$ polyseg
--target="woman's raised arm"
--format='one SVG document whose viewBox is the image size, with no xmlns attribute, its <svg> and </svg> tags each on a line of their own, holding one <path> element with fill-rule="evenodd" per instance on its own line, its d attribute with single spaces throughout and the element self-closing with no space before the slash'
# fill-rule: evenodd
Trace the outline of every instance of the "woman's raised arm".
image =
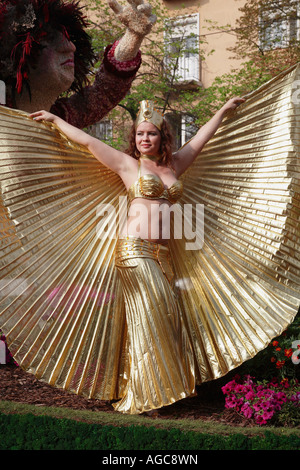
<svg viewBox="0 0 300 470">
<path fill-rule="evenodd" d="M 98 139 L 91 136 L 85 132 L 73 126 L 57 116 L 44 110 L 40 110 L 29 115 L 36 121 L 43 121 L 53 122 L 68 138 L 76 143 L 84 146 L 103 164 L 114 172 L 121 176 L 126 171 L 126 167 L 128 163 L 132 158 L 124 153 L 109 146 Z"/>
<path fill-rule="evenodd" d="M 204 125 L 199 130 L 195 136 L 184 146 L 175 153 L 174 154 L 174 161 L 173 166 L 178 177 L 189 167 L 200 153 L 205 145 L 213 136 L 219 127 L 227 113 L 231 110 L 235 109 L 246 100 L 243 98 L 232 98 Z"/>
</svg>

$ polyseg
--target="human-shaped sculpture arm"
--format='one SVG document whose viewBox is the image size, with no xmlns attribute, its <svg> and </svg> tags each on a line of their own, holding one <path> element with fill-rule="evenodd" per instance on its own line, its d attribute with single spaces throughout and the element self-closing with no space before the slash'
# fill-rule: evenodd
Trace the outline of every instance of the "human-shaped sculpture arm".
<svg viewBox="0 0 300 470">
<path fill-rule="evenodd" d="M 153 25 L 156 21 L 156 16 L 152 12 L 152 8 L 150 4 L 146 4 L 141 0 L 128 0 L 129 5 L 123 7 L 115 0 L 108 0 L 108 3 L 115 13 L 120 22 L 126 26 L 126 30 L 124 35 L 117 45 L 115 52 L 115 59 L 120 62 L 131 60 L 137 56 L 139 49 L 144 38 L 151 30 Z"/>
<path fill-rule="evenodd" d="M 64 98 L 59 98 L 51 108 L 51 112 L 55 114 L 74 126 L 79 128 L 83 128 L 100 121 L 122 100 L 129 91 L 136 72 L 140 64 L 140 59 L 137 66 L 133 71 L 121 72 L 114 70 L 114 65 L 109 63 L 107 56 L 111 50 L 111 46 L 106 49 L 104 60 L 96 74 L 94 84 L 84 87 L 81 93 L 73 93 L 70 97 Z"/>
<path fill-rule="evenodd" d="M 120 40 L 115 42 L 112 46 L 108 46 L 105 51 L 103 63 L 98 71 L 93 85 L 86 87 L 81 94 L 73 94 L 71 97 L 58 99 L 51 109 L 52 113 L 56 114 L 74 126 L 82 128 L 99 121 L 113 109 L 125 96 L 128 92 L 137 71 L 141 63 L 141 54 L 139 49 L 144 38 L 150 31 L 156 20 L 156 16 L 152 14 L 152 9 L 150 4 L 145 4 L 143 0 L 128 0 L 128 5 L 122 8 L 116 0 L 109 0 L 109 4 L 122 24 L 127 27 L 124 35 Z"/>
</svg>

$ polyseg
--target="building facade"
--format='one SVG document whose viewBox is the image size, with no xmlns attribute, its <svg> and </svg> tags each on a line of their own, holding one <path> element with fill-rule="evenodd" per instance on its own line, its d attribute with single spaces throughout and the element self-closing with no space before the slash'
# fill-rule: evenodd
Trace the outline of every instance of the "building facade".
<svg viewBox="0 0 300 470">
<path fill-rule="evenodd" d="M 235 45 L 236 37 L 234 30 L 236 21 L 240 14 L 239 8 L 243 6 L 246 0 L 187 0 L 182 8 L 182 2 L 179 0 L 163 0 L 163 4 L 169 17 L 171 18 L 178 17 L 177 24 L 181 21 L 183 25 L 186 22 L 187 35 L 189 29 L 195 31 L 196 29 L 200 39 L 203 39 L 206 43 L 201 46 L 204 50 L 205 59 L 203 61 L 198 55 L 198 65 L 192 64 L 192 70 L 197 69 L 199 80 L 204 88 L 209 87 L 216 77 L 228 73 L 234 68 L 239 67 L 239 62 L 231 58 L 231 54 L 228 49 Z M 187 19 L 190 18 L 190 23 Z M 193 29 L 190 25 L 193 24 Z"/>
<path fill-rule="evenodd" d="M 182 53 L 178 61 L 178 74 L 179 80 L 186 88 L 198 86 L 209 87 L 216 77 L 229 72 L 234 68 L 238 67 L 239 63 L 231 58 L 228 48 L 234 46 L 236 39 L 234 32 L 235 22 L 240 13 L 239 9 L 247 0 L 187 0 L 183 6 L 180 0 L 158 0 L 164 11 L 169 33 L 164 39 L 165 45 L 166 61 L 168 61 L 169 53 L 176 50 L 178 38 L 183 38 L 186 53 Z M 106 121 L 95 125 L 90 129 L 91 133 L 101 139 L 106 140 L 113 135 L 113 123 L 106 119 Z M 186 124 L 183 120 L 182 129 L 177 131 L 183 135 L 179 137 L 179 143 L 184 143 L 186 134 L 185 130 Z M 154 26 L 152 36 L 157 34 Z M 142 54 L 144 45 L 141 45 Z M 92 20 L 94 15 L 90 14 Z M 86 0 L 83 3 L 90 3 Z M 201 46 L 202 56 L 200 53 Z"/>
<path fill-rule="evenodd" d="M 230 49 L 237 45 L 237 36 L 236 31 L 237 21 L 241 15 L 241 8 L 246 5 L 247 0 L 186 0 L 184 4 L 179 0 L 152 0 L 153 7 L 158 3 L 163 13 L 164 22 L 166 27 L 162 34 L 155 25 L 149 37 L 161 41 L 163 34 L 164 64 L 166 70 L 176 64 L 176 90 L 194 90 L 200 87 L 206 88 L 210 87 L 216 78 L 239 68 L 243 60 L 233 59 Z M 249 30 L 249 36 L 255 35 L 261 50 L 287 47 L 289 41 L 293 39 L 300 40 L 300 9 L 298 0 L 290 0 L 290 4 L 298 5 L 293 15 L 289 16 L 287 10 L 285 18 L 278 17 L 281 7 L 282 0 L 274 0 L 266 1 L 262 0 L 264 7 L 261 16 L 258 31 Z M 114 134 L 114 124 L 109 119 L 104 122 L 96 124 L 92 130 L 93 134 L 101 139 L 106 140 Z M 180 123 L 176 122 L 176 131 L 179 144 L 183 144 L 190 136 L 191 129 L 188 117 L 183 116 Z M 149 43 L 145 39 L 141 48 L 145 58 Z M 140 70 L 145 71 L 143 64 Z M 119 0 L 123 3 L 127 0 Z M 86 4 L 90 0 L 85 0 Z"/>
</svg>

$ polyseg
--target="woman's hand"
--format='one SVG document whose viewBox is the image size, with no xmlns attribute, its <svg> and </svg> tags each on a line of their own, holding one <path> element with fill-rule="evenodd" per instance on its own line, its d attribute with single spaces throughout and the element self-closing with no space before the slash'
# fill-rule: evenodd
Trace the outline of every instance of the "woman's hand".
<svg viewBox="0 0 300 470">
<path fill-rule="evenodd" d="M 224 113 L 226 113 L 232 110 L 235 110 L 238 106 L 246 101 L 244 98 L 236 97 L 234 97 L 226 102 L 221 109 Z"/>
<path fill-rule="evenodd" d="M 30 114 L 30 117 L 37 121 L 45 120 L 46 121 L 55 123 L 56 122 L 59 120 L 58 116 L 55 115 L 49 112 L 42 110 Z"/>
<path fill-rule="evenodd" d="M 100 162 L 122 177 L 127 170 L 128 164 L 134 162 L 136 165 L 136 160 L 129 156 L 111 147 L 90 135 L 82 130 L 71 125 L 59 117 L 51 113 L 43 110 L 30 114 L 30 117 L 37 121 L 46 121 L 54 123 L 64 134 L 68 139 L 87 148 Z"/>
<path fill-rule="evenodd" d="M 51 113 L 44 110 L 42 110 L 30 114 L 29 116 L 36 121 L 45 121 L 54 123 L 69 139 L 81 145 L 88 146 L 91 138 L 88 134 L 81 130 L 73 126 L 65 121 L 59 117 Z"/>
<path fill-rule="evenodd" d="M 190 166 L 201 151 L 206 143 L 212 138 L 224 119 L 227 113 L 236 109 L 241 104 L 246 101 L 244 98 L 235 97 L 227 101 L 206 124 L 204 124 L 193 138 L 177 152 L 174 155 L 174 159 L 175 163 L 174 166 L 177 176 L 179 176 Z"/>
</svg>

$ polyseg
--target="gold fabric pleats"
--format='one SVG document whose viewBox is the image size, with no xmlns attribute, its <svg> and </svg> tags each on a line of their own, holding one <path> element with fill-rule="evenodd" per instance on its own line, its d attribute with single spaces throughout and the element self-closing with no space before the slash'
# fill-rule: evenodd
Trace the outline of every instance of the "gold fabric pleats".
<svg viewBox="0 0 300 470">
<path fill-rule="evenodd" d="M 122 352 L 125 319 L 123 306 L 119 303 L 119 287 L 116 281 L 114 262 L 114 250 L 116 241 L 108 231 L 107 238 L 97 236 L 97 225 L 102 220 L 97 211 L 102 203 L 108 202 L 117 206 L 121 195 L 125 194 L 122 183 L 118 176 L 108 171 L 83 149 L 68 141 L 53 124 L 38 124 L 23 113 L 1 107 L 0 123 L 1 145 L 0 161 L 1 205 L 1 252 L 0 265 L 1 287 L 0 310 L 0 326 L 6 335 L 9 348 L 17 362 L 25 369 L 48 383 L 85 396 L 110 400 L 118 397 L 120 359 Z"/>
<path fill-rule="evenodd" d="M 132 378 L 128 377 L 130 350 L 125 308 L 125 288 L 113 260 L 117 242 L 114 223 L 107 223 L 107 231 L 99 237 L 99 224 L 104 217 L 99 208 L 108 203 L 111 210 L 106 213 L 106 221 L 113 221 L 120 205 L 126 206 L 125 190 L 120 178 L 104 167 L 83 148 L 71 142 L 52 124 L 34 122 L 23 112 L 0 107 L 0 212 L 1 234 L 0 279 L 0 325 L 13 356 L 20 365 L 43 381 L 90 398 L 105 399 L 126 399 L 126 390 L 137 390 L 135 410 L 127 403 L 122 412 L 142 412 L 145 397 L 142 382 L 140 388 L 128 387 Z M 300 110 L 295 95 L 300 78 L 300 68 L 296 65 L 256 91 L 228 118 L 188 171 L 183 175 L 184 191 L 181 205 L 204 205 L 204 241 L 202 247 L 186 250 L 187 238 L 171 240 L 169 246 L 174 275 L 172 289 L 192 348 L 197 384 L 222 376 L 263 349 L 293 321 L 300 304 L 300 160 L 299 153 L 300 131 Z M 142 257 L 138 262 L 140 273 L 144 273 L 151 263 L 161 267 L 158 261 Z M 167 387 L 164 376 L 157 388 L 163 396 Z M 177 390 L 173 397 L 185 396 L 190 387 L 181 386 L 181 393 Z M 153 292 L 162 275 L 157 271 L 151 285 Z M 183 354 L 178 360 L 182 368 L 188 357 Z M 159 349 L 161 353 L 157 366 L 159 372 L 164 349 Z M 166 401 L 153 399 L 153 408 Z M 140 296 L 143 290 L 142 282 L 139 288 Z M 150 291 L 150 283 L 144 287 Z M 146 306 L 143 315 L 149 313 Z"/>
<path fill-rule="evenodd" d="M 190 342 L 177 301 L 170 284 L 172 276 L 168 258 L 168 248 L 148 241 L 130 237 L 118 241 L 116 252 L 116 266 L 120 277 L 126 310 L 126 315 L 128 336 L 127 355 L 128 359 L 127 382 L 122 399 L 113 406 L 118 411 L 134 414 L 152 410 L 171 404 L 193 394 L 195 390 L 195 371 L 193 354 Z"/>
<path fill-rule="evenodd" d="M 299 308 L 300 298 L 300 114 L 299 92 L 300 64 L 278 76 L 248 96 L 247 101 L 229 116 L 195 162 L 183 176 L 184 190 L 183 204 L 204 204 L 204 244 L 200 250 L 184 250 L 186 240 L 174 240 L 171 245 L 176 277 L 183 280 L 179 295 L 181 305 L 186 317 L 198 366 L 197 377 L 198 383 L 220 377 L 264 348 L 292 322 Z"/>
</svg>

